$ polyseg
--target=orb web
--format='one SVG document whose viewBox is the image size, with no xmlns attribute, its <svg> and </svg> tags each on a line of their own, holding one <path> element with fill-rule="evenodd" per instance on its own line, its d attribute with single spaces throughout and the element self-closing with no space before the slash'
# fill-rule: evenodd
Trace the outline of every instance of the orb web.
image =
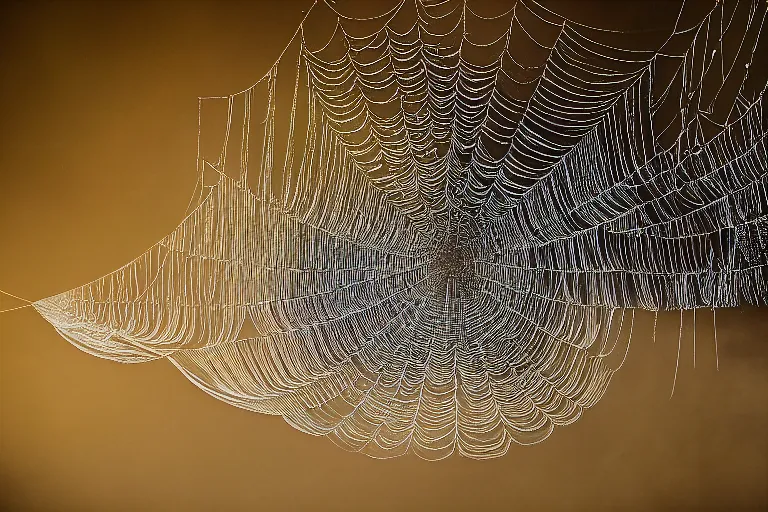
<svg viewBox="0 0 768 512">
<path fill-rule="evenodd" d="M 135 260 L 91 283 L 34 303 L 34 307 L 73 345 L 96 356 L 131 363 L 167 357 L 191 382 L 216 398 L 245 409 L 284 417 L 293 427 L 378 458 L 410 453 L 437 460 L 456 452 L 475 459 L 504 455 L 512 443 L 536 444 L 598 402 L 627 354 L 636 312 L 727 307 L 768 302 L 768 205 L 763 94 L 767 77 L 759 62 L 766 2 L 689 2 L 673 15 L 667 27 L 636 31 L 595 27 L 568 18 L 532 0 L 519 0 L 500 9 L 476 0 L 404 0 L 373 16 L 353 16 L 334 2 L 316 2 L 271 71 L 248 89 L 224 98 L 201 98 L 197 192 L 186 217 L 177 228 Z"/>
</svg>

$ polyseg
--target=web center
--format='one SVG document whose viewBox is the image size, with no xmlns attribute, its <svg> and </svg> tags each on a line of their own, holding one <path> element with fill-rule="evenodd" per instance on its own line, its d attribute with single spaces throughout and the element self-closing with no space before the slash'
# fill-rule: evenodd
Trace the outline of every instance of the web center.
<svg viewBox="0 0 768 512">
<path fill-rule="evenodd" d="M 474 275 L 473 255 L 470 249 L 458 245 L 446 244 L 436 248 L 433 253 L 432 260 L 429 267 L 430 280 L 434 292 L 439 294 L 460 292 L 466 294 L 470 291 Z"/>
</svg>

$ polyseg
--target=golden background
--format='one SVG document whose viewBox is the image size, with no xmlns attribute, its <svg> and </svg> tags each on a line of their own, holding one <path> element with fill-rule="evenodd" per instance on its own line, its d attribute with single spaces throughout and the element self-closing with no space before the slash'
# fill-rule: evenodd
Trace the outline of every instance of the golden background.
<svg viewBox="0 0 768 512">
<path fill-rule="evenodd" d="M 326 440 L 299 433 L 278 418 L 250 413 L 215 400 L 194 387 L 166 361 L 127 366 L 89 356 L 69 344 L 30 308 L 0 315 L 0 510 L 85 511 L 334 510 L 768 510 L 768 315 L 766 310 L 723 310 L 717 314 L 720 370 L 715 372 L 711 311 L 697 313 L 697 366 L 693 369 L 691 312 L 686 313 L 679 373 L 674 397 L 670 400 L 680 314 L 660 314 L 657 344 L 651 343 L 652 314 L 639 311 L 629 357 L 601 402 L 574 425 L 559 429 L 542 445 L 512 448 L 505 458 L 483 462 L 454 457 L 435 464 L 410 457 L 381 461 L 342 451 Z M 0 288 L 33 301 L 83 284 L 121 266 L 164 236 L 181 220 L 194 186 L 198 95 L 226 95 L 243 89 L 267 71 L 290 37 L 311 1 L 196 3 L 191 2 L 5 3 L 0 9 Z M 0 309 L 23 304 L 4 297 Z"/>
</svg>

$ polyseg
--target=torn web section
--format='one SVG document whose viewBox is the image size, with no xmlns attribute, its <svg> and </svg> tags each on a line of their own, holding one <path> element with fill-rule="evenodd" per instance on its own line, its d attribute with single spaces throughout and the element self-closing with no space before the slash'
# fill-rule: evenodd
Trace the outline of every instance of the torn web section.
<svg viewBox="0 0 768 512">
<path fill-rule="evenodd" d="M 737 2 L 717 2 L 699 23 L 687 23 L 691 28 L 676 32 L 658 53 L 653 62 L 654 88 L 652 109 L 654 120 L 653 127 L 660 149 L 666 150 L 674 148 L 680 159 L 690 152 L 695 153 L 728 125 L 734 123 L 760 96 L 765 86 L 764 65 L 766 61 L 765 45 L 759 39 L 765 23 L 766 11 L 764 2 L 752 1 Z M 702 9 L 706 4 L 689 3 L 686 7 Z"/>
<path fill-rule="evenodd" d="M 211 191 L 218 183 L 224 172 L 227 150 L 227 141 L 232 118 L 231 113 L 231 101 L 229 97 L 204 97 L 198 99 L 198 119 L 196 188 L 187 210 L 188 214 L 203 202 Z"/>
</svg>

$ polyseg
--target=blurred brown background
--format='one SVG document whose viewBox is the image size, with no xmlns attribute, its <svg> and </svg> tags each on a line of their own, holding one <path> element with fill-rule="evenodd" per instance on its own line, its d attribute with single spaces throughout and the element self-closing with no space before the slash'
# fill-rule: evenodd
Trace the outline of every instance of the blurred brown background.
<svg viewBox="0 0 768 512">
<path fill-rule="evenodd" d="M 768 310 L 730 310 L 717 313 L 721 371 L 715 372 L 711 311 L 697 314 L 697 366 L 693 369 L 691 313 L 687 313 L 676 394 L 670 399 L 680 314 L 660 315 L 657 344 L 651 344 L 652 315 L 640 312 L 628 360 L 602 401 L 574 425 L 559 429 L 541 446 L 512 448 L 505 458 L 484 462 L 455 458 L 430 464 L 413 457 L 382 461 L 344 452 L 327 441 L 298 433 L 279 418 L 254 414 L 220 403 L 198 390 L 165 361 L 127 366 L 95 358 L 73 348 L 30 308 L 0 315 L 0 510 L 82 511 L 325 510 L 768 510 Z M 165 235 L 180 221 L 195 183 L 197 96 L 237 92 L 265 73 L 289 39 L 311 1 L 201 2 L 4 3 L 0 16 L 0 288 L 34 300 L 77 286 L 119 267 Z M 626 8 L 648 13 L 638 1 Z M 572 1 L 572 12 L 588 9 Z M 21 304 L 7 299 L 0 309 Z"/>
</svg>

